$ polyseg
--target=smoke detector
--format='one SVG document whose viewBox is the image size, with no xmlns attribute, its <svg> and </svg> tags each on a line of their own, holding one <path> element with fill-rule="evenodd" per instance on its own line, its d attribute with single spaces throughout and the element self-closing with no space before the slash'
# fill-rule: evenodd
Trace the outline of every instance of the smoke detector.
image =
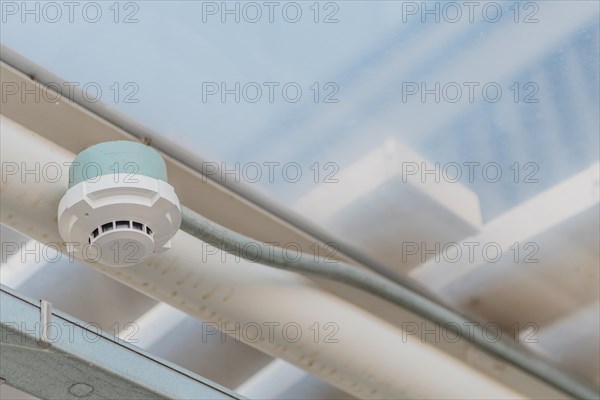
<svg viewBox="0 0 600 400">
<path fill-rule="evenodd" d="M 166 166 L 161 156 L 153 149 L 142 144 L 128 141 L 112 141 L 95 145 L 81 152 L 69 167 L 69 187 L 58 206 L 58 226 L 60 235 L 67 244 L 68 249 L 77 253 L 85 260 L 115 267 L 122 267 L 138 264 L 153 254 L 163 252 L 170 247 L 170 240 L 179 229 L 181 222 L 181 211 L 179 201 L 172 186 L 167 183 Z"/>
</svg>

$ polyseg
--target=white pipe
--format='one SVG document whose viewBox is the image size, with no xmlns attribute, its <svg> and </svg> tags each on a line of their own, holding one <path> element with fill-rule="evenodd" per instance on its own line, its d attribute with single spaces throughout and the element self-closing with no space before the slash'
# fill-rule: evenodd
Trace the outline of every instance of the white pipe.
<svg viewBox="0 0 600 400">
<path fill-rule="evenodd" d="M 35 246 L 42 246 L 34 240 L 30 240 L 26 242 L 16 243 L 10 243 L 10 246 L 20 247 L 19 251 L 6 259 L 6 262 L 0 265 L 0 283 L 14 289 L 18 289 L 30 278 L 43 268 L 49 264 L 41 258 L 40 249 Z M 59 256 L 55 249 L 48 248 L 49 259 L 54 259 Z M 9 247 L 3 240 L 3 245 Z M 33 253 L 33 255 L 27 256 Z"/>
<path fill-rule="evenodd" d="M 222 262 L 223 253 L 205 254 L 203 243 L 181 231 L 173 238 L 172 249 L 141 264 L 125 268 L 112 268 L 85 262 L 90 266 L 123 283 L 200 319 L 211 322 L 271 356 L 283 359 L 302 368 L 346 392 L 360 398 L 441 398 L 513 399 L 524 397 L 481 372 L 414 336 L 404 336 L 398 328 L 331 294 L 315 287 L 309 280 L 288 272 L 276 270 L 229 256 Z M 5 174 L 4 165 L 21 165 L 31 169 L 38 163 L 41 172 L 48 165 L 63 165 L 73 160 L 75 155 L 2 116 L 0 120 L 3 172 L 1 187 L 1 222 L 43 243 L 61 243 L 57 228 L 57 204 L 67 188 L 68 174 L 63 172 L 61 179 L 36 179 L 33 175 Z M 326 343 L 325 337 L 336 325 L 335 343 Z M 315 340 L 314 332 L 315 322 L 319 323 L 320 337 Z M 329 322 L 335 323 L 325 333 L 324 326 Z M 302 334 L 297 338 L 298 327 Z"/>
<path fill-rule="evenodd" d="M 133 344 L 144 349 L 148 349 L 162 339 L 176 326 L 184 321 L 189 315 L 165 303 L 159 303 L 146 312 L 135 321 L 135 326 L 136 334 L 134 339 L 132 336 L 132 331 L 130 326 L 124 325 L 122 330 L 119 334 L 119 338 L 126 341 L 133 339 Z"/>
<path fill-rule="evenodd" d="M 250 399 L 277 399 L 283 397 L 288 389 L 299 383 L 308 376 L 306 372 L 280 359 L 276 359 L 271 362 L 235 389 L 236 392 Z"/>
</svg>

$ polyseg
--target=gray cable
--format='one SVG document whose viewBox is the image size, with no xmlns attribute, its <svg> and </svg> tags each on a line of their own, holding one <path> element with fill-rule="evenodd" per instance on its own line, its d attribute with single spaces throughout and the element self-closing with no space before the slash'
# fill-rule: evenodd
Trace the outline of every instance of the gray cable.
<svg viewBox="0 0 600 400">
<path fill-rule="evenodd" d="M 293 257 L 284 256 L 283 252 L 273 251 L 273 247 L 225 228 L 185 207 L 182 207 L 182 230 L 187 233 L 221 250 L 248 260 L 281 269 L 299 273 L 306 273 L 344 283 L 372 294 L 402 307 L 416 314 L 455 332 L 459 336 L 486 351 L 522 369 L 564 392 L 577 398 L 586 399 L 598 399 L 600 395 L 594 389 L 570 376 L 532 353 L 522 346 L 518 346 L 505 340 L 492 341 L 486 338 L 484 331 L 479 325 L 450 309 L 414 291 L 389 280 L 371 271 L 361 269 L 343 262 L 325 262 L 321 260 L 315 260 L 313 256 L 299 254 Z M 466 334 L 461 326 L 473 326 Z"/>
</svg>

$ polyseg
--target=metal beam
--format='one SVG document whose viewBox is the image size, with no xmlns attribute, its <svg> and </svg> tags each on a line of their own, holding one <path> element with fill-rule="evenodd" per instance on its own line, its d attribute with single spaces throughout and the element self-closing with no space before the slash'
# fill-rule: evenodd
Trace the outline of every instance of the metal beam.
<svg viewBox="0 0 600 400">
<path fill-rule="evenodd" d="M 166 361 L 155 358 L 143 351 L 57 310 L 52 310 L 47 303 L 43 304 L 23 297 L 4 286 L 0 286 L 0 375 L 7 384 L 42 399 L 132 399 L 242 399 L 239 395 Z"/>
</svg>

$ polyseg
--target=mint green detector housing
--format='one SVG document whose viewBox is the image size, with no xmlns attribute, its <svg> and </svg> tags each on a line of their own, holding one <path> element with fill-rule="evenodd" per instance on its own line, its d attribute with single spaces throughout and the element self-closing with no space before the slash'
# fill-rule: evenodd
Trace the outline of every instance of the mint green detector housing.
<svg viewBox="0 0 600 400">
<path fill-rule="evenodd" d="M 157 151 L 150 147 L 143 144 L 130 141 L 112 141 L 98 144 L 80 152 L 71 164 L 69 172 L 69 188 L 85 180 L 93 180 L 99 176 L 106 175 L 112 175 L 120 173 L 135 175 L 142 175 L 168 182 L 165 162 Z"/>
</svg>

